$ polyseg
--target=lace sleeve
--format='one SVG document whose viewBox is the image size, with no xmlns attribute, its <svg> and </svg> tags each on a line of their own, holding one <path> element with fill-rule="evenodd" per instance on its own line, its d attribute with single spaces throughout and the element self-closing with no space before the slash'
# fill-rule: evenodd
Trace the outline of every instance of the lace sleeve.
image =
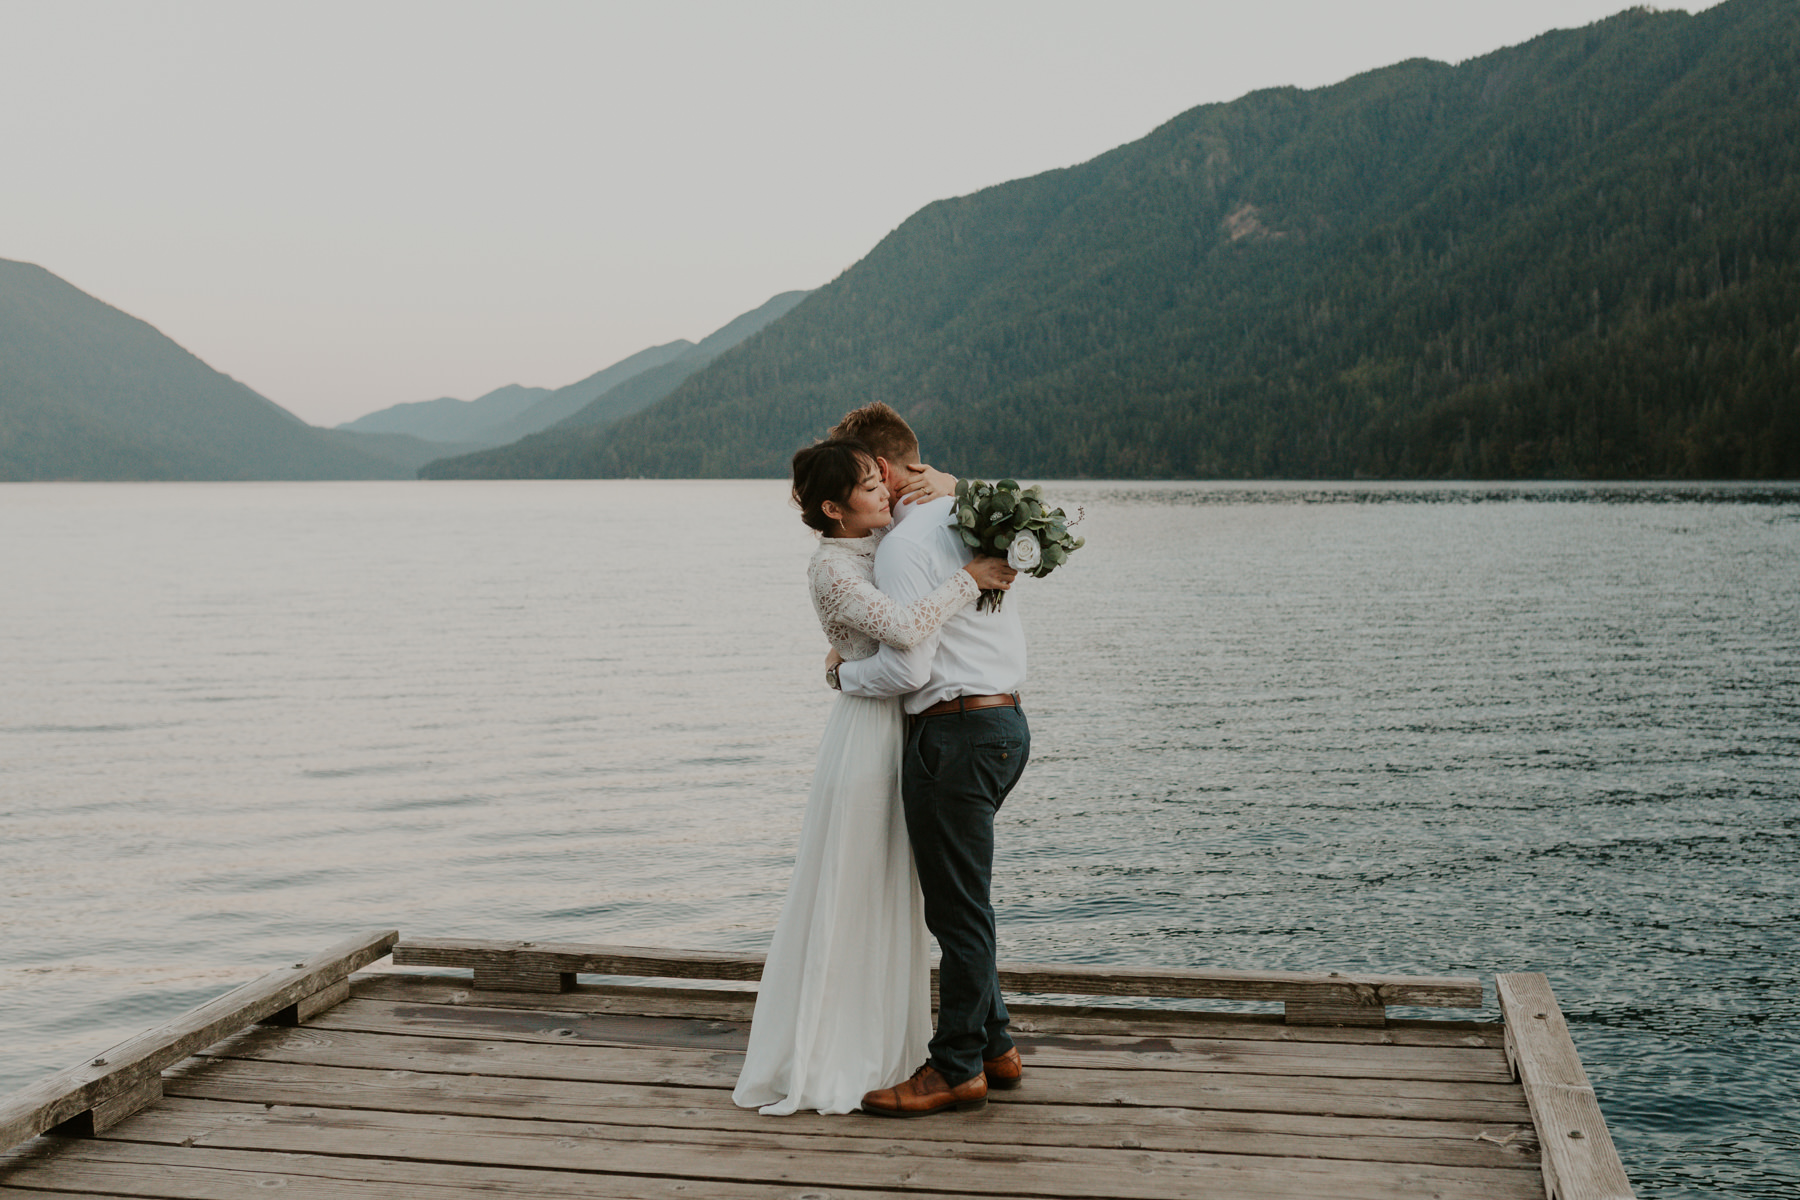
<svg viewBox="0 0 1800 1200">
<path fill-rule="evenodd" d="M 960 569 L 930 594 L 910 604 L 902 604 L 878 590 L 873 583 L 848 564 L 827 559 L 815 581 L 820 616 L 858 630 L 887 645 L 903 650 L 912 648 L 937 631 L 942 624 L 980 594 L 978 586 L 968 572 Z"/>
</svg>

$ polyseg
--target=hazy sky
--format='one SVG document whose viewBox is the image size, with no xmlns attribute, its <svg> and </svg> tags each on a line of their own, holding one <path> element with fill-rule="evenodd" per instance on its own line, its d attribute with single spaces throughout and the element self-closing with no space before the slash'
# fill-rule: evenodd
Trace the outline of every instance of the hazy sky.
<svg viewBox="0 0 1800 1200">
<path fill-rule="evenodd" d="M 153 325 L 213 365 L 312 422 L 331 425 L 394 403 L 450 395 L 469 398 L 508 382 L 560 387 L 647 345 L 701 336 L 779 291 L 823 285 L 928 201 L 1078 162 L 1136 138 L 1188 108 L 1276 85 L 1318 86 L 1414 56 L 1454 62 L 1627 8 L 1626 0 L 1095 0 L 891 0 L 886 4 L 765 0 L 759 3 L 308 0 L 304 2 L 0 0 L 0 257 L 32 261 Z"/>
</svg>

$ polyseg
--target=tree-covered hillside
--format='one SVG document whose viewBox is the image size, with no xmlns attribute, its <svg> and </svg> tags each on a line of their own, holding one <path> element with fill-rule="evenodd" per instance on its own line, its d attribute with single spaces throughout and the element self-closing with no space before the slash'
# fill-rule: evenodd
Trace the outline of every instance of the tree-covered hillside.
<svg viewBox="0 0 1800 1200">
<path fill-rule="evenodd" d="M 0 259 L 0 480 L 339 479 L 406 477 L 412 470 L 383 440 L 314 428 L 244 385 L 216 371 L 146 323 L 105 304 L 38 266 Z"/>
<path fill-rule="evenodd" d="M 602 431 L 559 430 L 517 474 L 709 476 L 783 473 L 789 454 L 858 403 L 885 399 L 915 423 L 930 457 L 966 472 L 1046 476 L 1789 477 L 1800 475 L 1800 5 L 1793 0 L 1731 0 L 1696 15 L 1638 9 L 1453 66 L 1414 60 L 1314 91 L 1275 89 L 1196 109 L 1091 162 L 929 205 L 792 313 L 692 377 L 661 402 Z"/>
</svg>

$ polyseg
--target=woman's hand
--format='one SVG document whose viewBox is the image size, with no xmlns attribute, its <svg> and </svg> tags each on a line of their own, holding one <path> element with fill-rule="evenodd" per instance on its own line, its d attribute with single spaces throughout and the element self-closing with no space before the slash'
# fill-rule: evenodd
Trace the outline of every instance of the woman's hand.
<svg viewBox="0 0 1800 1200">
<path fill-rule="evenodd" d="M 905 468 L 908 475 L 904 483 L 900 485 L 898 502 L 902 504 L 922 503 L 944 496 L 954 494 L 957 480 L 955 476 L 937 470 L 926 464 L 912 464 Z"/>
<path fill-rule="evenodd" d="M 980 588 L 984 590 L 1009 590 L 1018 572 L 1009 566 L 1004 558 L 989 556 L 979 556 L 962 568 L 974 578 Z"/>
</svg>

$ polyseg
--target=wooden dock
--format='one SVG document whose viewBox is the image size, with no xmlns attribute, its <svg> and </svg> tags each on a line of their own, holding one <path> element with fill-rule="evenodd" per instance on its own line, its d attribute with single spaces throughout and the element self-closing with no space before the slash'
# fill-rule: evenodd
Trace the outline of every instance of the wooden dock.
<svg viewBox="0 0 1800 1200">
<path fill-rule="evenodd" d="M 754 992 L 666 984 L 668 980 L 757 980 L 760 956 L 596 946 L 400 938 L 387 930 L 352 939 L 0 1100 L 0 1200 L 143 1197 L 219 1200 L 278 1194 L 293 1200 L 506 1197 L 867 1200 L 931 1197 L 1178 1198 L 1616 1200 L 1632 1193 L 1545 977 L 1497 975 L 1502 1023 L 1387 1018 L 1386 1006 L 1480 1007 L 1481 981 L 1312 972 L 1130 971 L 1059 965 L 1004 968 L 1007 991 L 1056 996 L 1277 1001 L 1284 1012 L 1255 1014 L 1020 1003 L 1013 1012 L 1027 1077 L 978 1113 L 897 1121 L 861 1116 L 767 1118 L 731 1105 Z M 442 970 L 436 975 L 365 971 L 391 953 L 393 964 Z M 650 983 L 581 983 L 579 976 L 643 979 Z"/>
</svg>

